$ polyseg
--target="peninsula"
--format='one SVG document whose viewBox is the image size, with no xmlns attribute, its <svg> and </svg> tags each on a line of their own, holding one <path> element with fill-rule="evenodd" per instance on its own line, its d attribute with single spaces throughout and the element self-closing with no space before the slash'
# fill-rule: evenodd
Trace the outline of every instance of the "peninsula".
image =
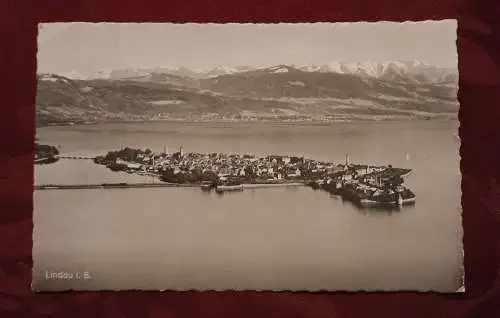
<svg viewBox="0 0 500 318">
<path fill-rule="evenodd" d="M 59 154 L 59 150 L 55 147 L 53 146 L 36 143 L 35 142 L 34 157 L 34 163 L 37 164 L 46 164 L 53 163 L 59 160 L 58 156 Z"/>
<path fill-rule="evenodd" d="M 346 163 L 337 163 L 314 160 L 302 157 L 277 155 L 257 156 L 251 154 L 197 153 L 184 153 L 182 147 L 176 153 L 154 153 L 150 149 L 142 150 L 127 147 L 118 151 L 110 151 L 106 155 L 95 157 L 94 162 L 105 166 L 114 171 L 124 171 L 129 173 L 149 175 L 157 177 L 163 182 L 172 184 L 198 186 L 207 191 L 214 189 L 219 193 L 230 191 L 241 191 L 246 187 L 265 185 L 269 186 L 292 185 L 305 185 L 315 189 L 320 189 L 339 196 L 360 206 L 397 205 L 415 204 L 415 194 L 403 185 L 405 176 L 411 173 L 411 169 L 394 168 L 390 165 L 386 166 L 375 166 L 355 164 L 350 164 L 348 155 L 346 155 Z"/>
</svg>

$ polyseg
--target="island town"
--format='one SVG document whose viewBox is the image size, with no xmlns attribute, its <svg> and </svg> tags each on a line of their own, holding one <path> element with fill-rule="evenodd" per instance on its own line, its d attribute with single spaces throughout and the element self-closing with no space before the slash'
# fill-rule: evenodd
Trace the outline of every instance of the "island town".
<svg viewBox="0 0 500 318">
<path fill-rule="evenodd" d="M 105 155 L 92 158 L 96 164 L 103 165 L 111 170 L 151 176 L 160 180 L 163 185 L 199 187 L 202 191 L 214 191 L 219 194 L 242 191 L 248 188 L 283 186 L 307 186 L 313 189 L 325 191 L 361 207 L 399 206 L 415 204 L 416 195 L 404 185 L 404 177 L 410 174 L 413 170 L 392 167 L 392 165 L 383 166 L 352 164 L 347 153 L 344 162 L 337 163 L 315 160 L 303 157 L 278 155 L 257 156 L 250 154 L 204 153 L 185 152 L 181 146 L 177 152 L 169 153 L 166 149 L 162 152 L 154 152 L 149 149 L 142 150 L 127 147 L 117 151 L 110 151 Z M 44 159 L 49 162 L 58 156 L 53 150 Z M 116 187 L 126 187 L 126 184 L 117 184 Z"/>
</svg>

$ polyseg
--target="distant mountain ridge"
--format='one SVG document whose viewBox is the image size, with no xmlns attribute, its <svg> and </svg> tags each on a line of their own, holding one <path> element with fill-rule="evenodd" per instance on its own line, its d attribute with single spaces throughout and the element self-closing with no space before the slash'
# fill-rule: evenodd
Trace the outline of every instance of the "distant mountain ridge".
<svg viewBox="0 0 500 318">
<path fill-rule="evenodd" d="M 335 73 L 377 78 L 397 80 L 402 80 L 406 77 L 418 82 L 425 81 L 433 82 L 446 81 L 456 81 L 458 78 L 458 70 L 455 68 L 450 68 L 436 67 L 421 61 L 395 61 L 373 62 L 369 61 L 361 62 L 332 62 L 324 64 L 314 65 L 283 65 L 308 72 Z M 232 67 L 219 65 L 213 68 L 197 69 L 191 69 L 187 67 L 170 68 L 166 67 L 148 68 L 131 68 L 103 71 L 92 74 L 80 74 L 76 72 L 72 72 L 61 74 L 66 77 L 76 79 L 126 79 L 132 77 L 143 76 L 154 73 L 164 73 L 184 77 L 189 77 L 197 79 L 210 78 L 226 75 L 240 73 L 257 70 L 263 70 L 274 66 L 258 67 L 244 66 Z"/>
<path fill-rule="evenodd" d="M 458 86 L 458 74 L 453 70 L 438 68 L 419 62 L 386 62 L 382 63 L 334 63 L 318 66 L 308 66 L 278 65 L 260 68 L 242 67 L 236 68 L 220 67 L 213 69 L 196 71 L 185 68 L 173 70 L 163 68 L 104 71 L 93 77 L 72 73 L 72 78 L 54 74 L 38 74 L 37 121 L 39 125 L 68 122 L 96 122 L 104 120 L 282 120 L 292 121 L 303 120 L 339 121 L 363 119 L 369 120 L 455 118 L 458 111 L 458 103 L 456 97 Z"/>
</svg>

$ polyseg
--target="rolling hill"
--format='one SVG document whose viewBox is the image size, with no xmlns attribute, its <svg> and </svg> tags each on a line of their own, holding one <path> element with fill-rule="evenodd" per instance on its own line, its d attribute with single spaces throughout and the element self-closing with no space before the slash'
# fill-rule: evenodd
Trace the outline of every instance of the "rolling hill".
<svg viewBox="0 0 500 318">
<path fill-rule="evenodd" d="M 458 111 L 457 92 L 457 77 L 452 73 L 425 66 L 427 73 L 419 73 L 409 68 L 398 68 L 387 66 L 374 73 L 351 71 L 356 68 L 336 72 L 314 69 L 307 69 L 285 65 L 256 69 L 243 67 L 230 71 L 221 68 L 224 74 L 216 76 L 183 76 L 162 70 L 146 70 L 108 73 L 106 77 L 97 78 L 75 79 L 53 74 L 40 74 L 38 78 L 37 99 L 37 125 L 71 122 L 94 122 L 112 120 L 310 120 L 345 120 L 366 119 L 370 120 L 430 118 L 455 118 Z"/>
</svg>

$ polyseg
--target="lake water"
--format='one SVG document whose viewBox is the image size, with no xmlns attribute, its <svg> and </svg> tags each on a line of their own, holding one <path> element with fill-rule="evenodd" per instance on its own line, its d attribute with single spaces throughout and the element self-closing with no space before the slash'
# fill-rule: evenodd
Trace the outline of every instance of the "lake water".
<svg viewBox="0 0 500 318">
<path fill-rule="evenodd" d="M 414 170 L 405 183 L 417 194 L 417 205 L 394 212 L 360 210 L 324 192 L 305 188 L 278 188 L 249 190 L 220 196 L 191 188 L 179 188 L 36 191 L 34 195 L 34 288 L 47 290 L 68 289 L 183 289 L 364 290 L 429 290 L 450 292 L 459 289 L 462 272 L 462 229 L 461 222 L 458 123 L 436 121 L 396 123 L 346 123 L 330 125 L 150 123 L 120 123 L 65 127 L 47 127 L 38 129 L 37 134 L 41 143 L 59 146 L 62 153 L 69 155 L 96 155 L 127 146 L 162 151 L 166 145 L 171 153 L 182 145 L 187 152 L 224 152 L 266 154 L 304 155 L 313 159 L 343 162 L 348 152 L 352 163 L 387 164 Z M 35 167 L 35 184 L 66 184 L 132 181 L 147 182 L 152 178 L 113 172 L 86 160 L 61 160 L 54 164 Z M 87 273 L 91 279 L 56 280 L 44 277 L 46 270 Z"/>
</svg>

